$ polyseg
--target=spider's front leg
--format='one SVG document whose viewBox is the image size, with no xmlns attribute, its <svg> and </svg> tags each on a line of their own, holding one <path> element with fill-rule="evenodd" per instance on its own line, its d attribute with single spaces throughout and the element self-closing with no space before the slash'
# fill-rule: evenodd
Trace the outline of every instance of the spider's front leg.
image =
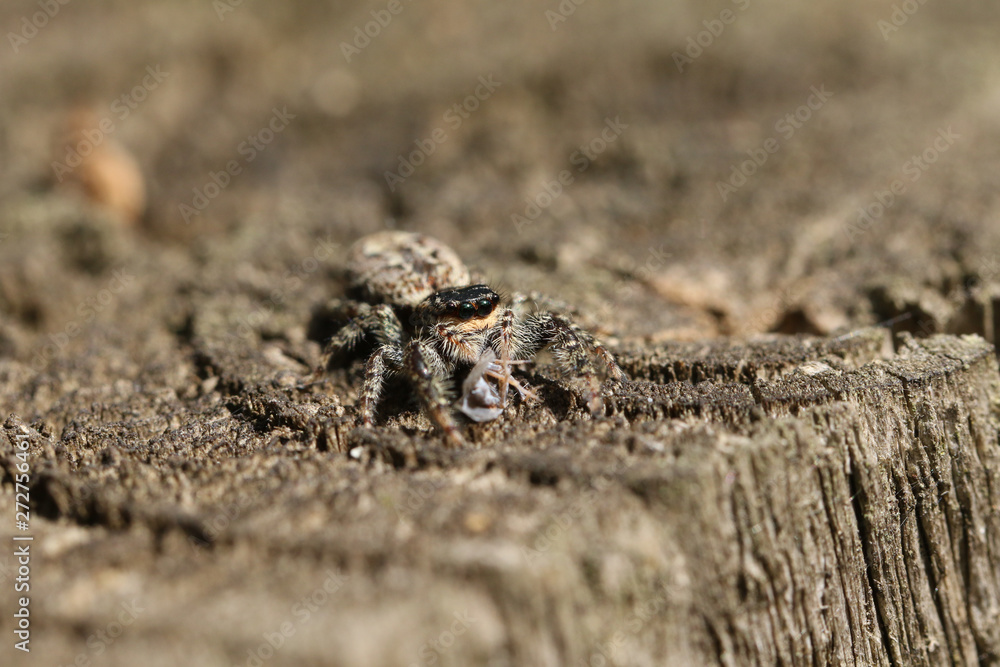
<svg viewBox="0 0 1000 667">
<path fill-rule="evenodd" d="M 431 420 L 445 435 L 450 444 L 457 446 L 464 444 L 464 439 L 451 412 L 451 406 L 446 385 L 447 369 L 445 363 L 437 352 L 429 345 L 419 340 L 412 340 L 405 350 L 405 371 L 423 407 Z"/>
<path fill-rule="evenodd" d="M 596 369 L 591 359 L 591 354 L 600 357 L 604 364 L 609 378 L 616 381 L 626 381 L 627 377 L 608 350 L 594 337 L 565 317 L 547 312 L 540 312 L 529 316 L 520 327 L 523 332 L 521 337 L 525 342 L 523 351 L 533 354 L 545 348 L 551 348 L 559 367 L 565 372 L 583 379 L 587 387 L 584 397 L 591 414 L 598 415 L 603 409 L 603 400 L 601 396 L 601 383 Z"/>
</svg>

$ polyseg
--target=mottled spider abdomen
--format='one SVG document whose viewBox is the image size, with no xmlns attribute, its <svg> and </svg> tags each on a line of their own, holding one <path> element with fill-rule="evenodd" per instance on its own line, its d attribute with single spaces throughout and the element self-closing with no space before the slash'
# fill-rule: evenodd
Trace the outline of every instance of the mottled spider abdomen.
<svg viewBox="0 0 1000 667">
<path fill-rule="evenodd" d="M 432 294 L 445 288 L 468 285 L 471 279 L 468 269 L 455 252 L 443 243 L 427 235 L 398 231 L 385 231 L 365 236 L 352 246 L 348 260 L 347 271 L 352 289 L 358 291 L 365 300 L 375 303 L 386 303 L 393 306 L 415 306 Z"/>
</svg>

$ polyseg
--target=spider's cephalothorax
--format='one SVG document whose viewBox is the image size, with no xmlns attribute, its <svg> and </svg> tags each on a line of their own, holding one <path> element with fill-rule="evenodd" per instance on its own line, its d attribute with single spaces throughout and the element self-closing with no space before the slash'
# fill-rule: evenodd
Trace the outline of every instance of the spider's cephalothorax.
<svg viewBox="0 0 1000 667">
<path fill-rule="evenodd" d="M 342 310 L 352 317 L 327 345 L 328 354 L 350 347 L 361 338 L 370 339 L 376 347 L 366 363 L 364 384 L 358 405 L 362 423 L 373 425 L 376 407 L 387 377 L 400 374 L 408 378 L 433 423 L 455 444 L 463 441 L 451 408 L 450 387 L 458 370 L 473 369 L 472 383 L 466 382 L 462 411 L 473 420 L 483 421 L 498 417 L 506 403 L 508 385 L 514 386 L 524 397 L 531 393 L 511 375 L 513 365 L 532 358 L 543 348 L 550 348 L 560 369 L 585 381 L 584 397 L 592 413 L 602 410 L 600 381 L 592 357 L 599 356 L 611 380 L 625 380 L 625 375 L 608 351 L 594 338 L 563 315 L 544 311 L 521 313 L 486 284 L 470 284 L 469 273 L 452 250 L 429 236 L 402 232 L 381 232 L 361 239 L 354 246 L 348 268 L 353 288 L 362 292 L 367 303 L 341 302 Z M 528 300 L 517 295 L 510 303 L 523 304 Z M 487 378 L 496 381 L 495 390 Z"/>
</svg>

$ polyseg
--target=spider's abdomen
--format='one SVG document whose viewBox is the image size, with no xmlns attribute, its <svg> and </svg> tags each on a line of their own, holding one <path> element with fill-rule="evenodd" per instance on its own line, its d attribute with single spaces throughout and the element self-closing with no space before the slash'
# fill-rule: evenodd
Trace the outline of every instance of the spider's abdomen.
<svg viewBox="0 0 1000 667">
<path fill-rule="evenodd" d="M 352 246 L 347 266 L 347 270 L 352 289 L 359 291 L 365 300 L 376 303 L 383 302 L 393 306 L 414 307 L 432 294 L 444 289 L 466 285 L 471 281 L 468 269 L 455 252 L 445 244 L 427 235 L 397 231 L 383 231 L 363 237 Z"/>
</svg>

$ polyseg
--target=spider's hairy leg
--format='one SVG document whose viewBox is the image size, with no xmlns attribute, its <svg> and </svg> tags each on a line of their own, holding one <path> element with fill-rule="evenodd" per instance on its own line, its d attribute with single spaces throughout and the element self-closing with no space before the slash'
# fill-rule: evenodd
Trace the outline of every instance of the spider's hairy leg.
<svg viewBox="0 0 1000 667">
<path fill-rule="evenodd" d="M 407 347 L 405 353 L 405 371 L 431 421 L 443 432 L 450 444 L 460 447 L 464 442 L 457 423 L 452 415 L 445 379 L 447 377 L 445 363 L 440 356 L 431 346 L 420 340 L 413 340 Z"/>
<path fill-rule="evenodd" d="M 552 308 L 547 306 L 546 310 L 538 313 L 540 315 L 548 315 L 554 322 L 555 328 L 569 329 L 578 337 L 589 352 L 600 357 L 606 368 L 608 378 L 620 382 L 627 381 L 628 377 L 619 366 L 613 356 L 607 349 L 600 340 L 572 321 L 569 306 L 563 305 L 554 313 Z M 543 303 L 552 304 L 561 303 L 549 297 L 532 293 L 531 298 L 537 300 L 541 298 Z"/>
<path fill-rule="evenodd" d="M 326 344 L 323 354 L 323 361 L 318 373 L 325 369 L 334 355 L 352 348 L 362 339 L 370 337 L 379 345 L 394 345 L 401 346 L 404 339 L 403 329 L 396 315 L 390 306 L 383 304 L 373 306 L 363 303 L 359 304 L 350 304 L 342 311 L 351 318 Z"/>
<path fill-rule="evenodd" d="M 606 366 L 609 377 L 620 382 L 628 378 L 617 364 L 611 354 L 590 334 L 563 316 L 541 311 L 526 318 L 522 326 L 524 337 L 528 342 L 532 353 L 547 347 L 551 349 L 556 360 L 561 369 L 571 375 L 582 378 L 587 387 L 584 397 L 592 414 L 597 415 L 602 411 L 601 384 L 595 367 L 591 359 L 591 355 L 599 356 Z"/>
<path fill-rule="evenodd" d="M 388 343 L 381 346 L 367 360 L 365 368 L 365 377 L 358 404 L 358 410 L 363 425 L 371 427 L 374 423 L 375 411 L 385 383 L 388 378 L 402 370 L 403 364 L 403 350 L 398 344 Z"/>
<path fill-rule="evenodd" d="M 597 354 L 605 364 L 609 378 L 615 381 L 620 382 L 628 381 L 628 376 L 619 366 L 613 356 L 598 339 L 585 331 L 581 331 L 589 341 L 590 346 L 593 352 Z"/>
</svg>

